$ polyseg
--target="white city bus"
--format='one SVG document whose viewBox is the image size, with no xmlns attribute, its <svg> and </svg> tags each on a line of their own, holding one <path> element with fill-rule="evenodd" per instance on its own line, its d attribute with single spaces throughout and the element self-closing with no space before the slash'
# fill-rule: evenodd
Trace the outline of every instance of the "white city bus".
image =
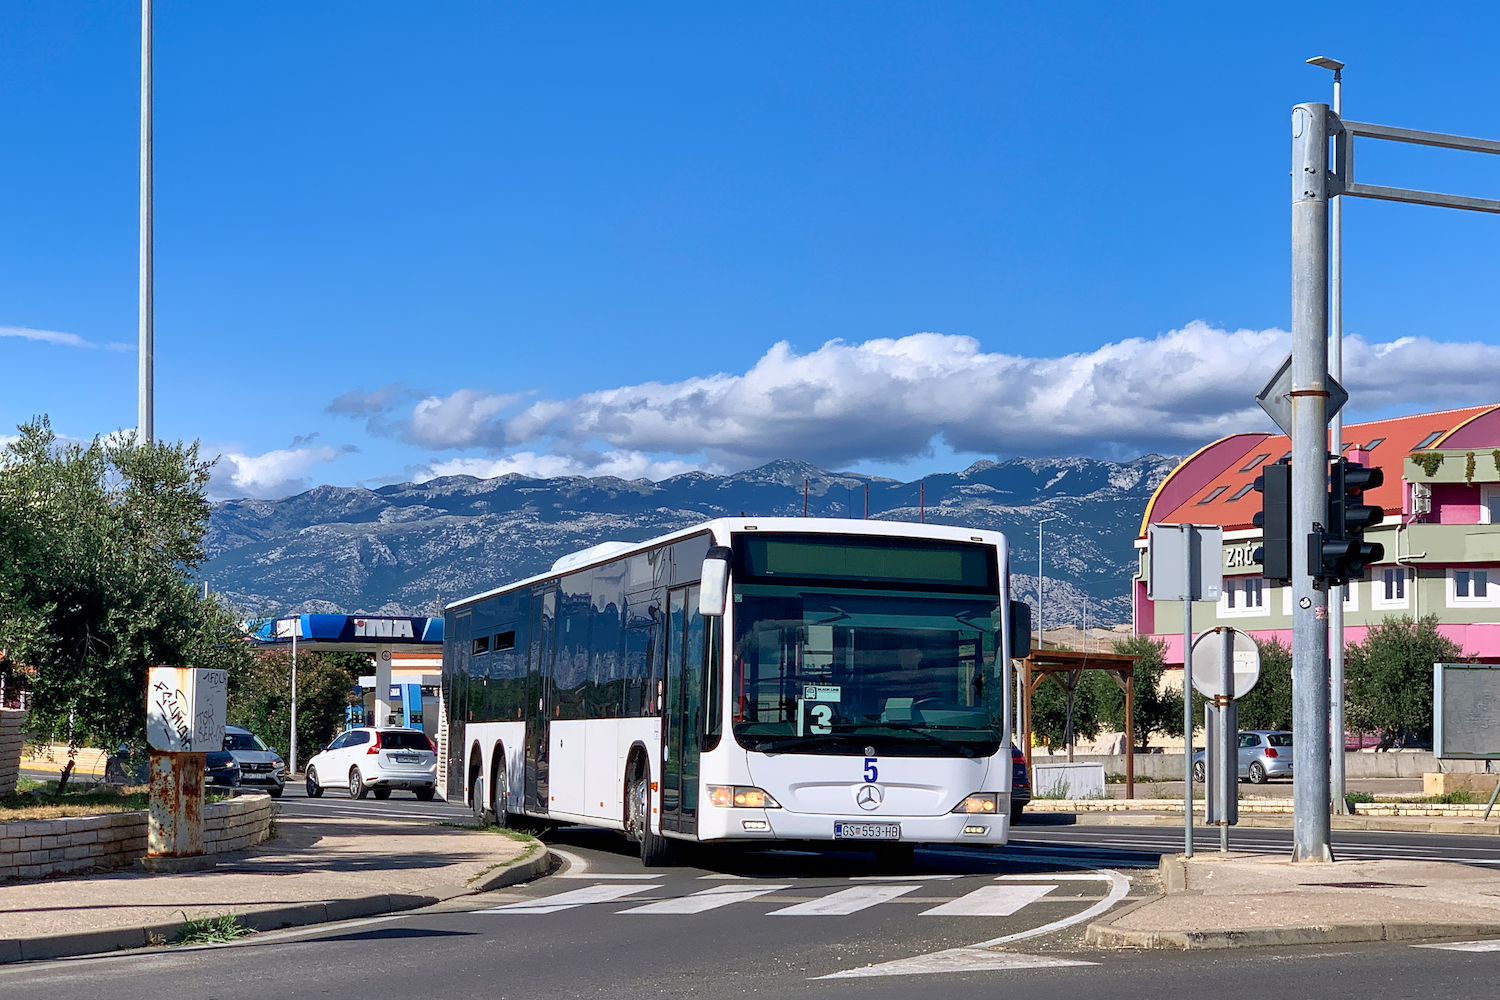
<svg viewBox="0 0 1500 1000">
<path fill-rule="evenodd" d="M 893 864 L 906 859 L 916 843 L 1004 844 L 1008 831 L 1012 765 L 1009 744 L 1011 647 L 1029 643 L 1029 613 L 1009 600 L 1007 542 L 1000 533 L 936 525 L 812 518 L 725 518 L 637 544 L 606 543 L 558 560 L 551 572 L 448 605 L 443 676 L 448 712 L 448 797 L 502 823 L 518 818 L 619 829 L 638 843 L 646 865 L 669 863 L 674 841 L 838 842 L 873 848 Z"/>
</svg>

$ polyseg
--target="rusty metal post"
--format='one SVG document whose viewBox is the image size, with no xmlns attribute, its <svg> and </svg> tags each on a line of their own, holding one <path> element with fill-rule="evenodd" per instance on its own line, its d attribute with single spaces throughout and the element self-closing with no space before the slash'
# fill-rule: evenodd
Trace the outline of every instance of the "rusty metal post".
<svg viewBox="0 0 1500 1000">
<path fill-rule="evenodd" d="M 172 753 L 152 751 L 150 755 L 150 801 L 148 825 L 148 856 L 167 856 L 178 857 L 203 854 L 202 800 L 206 753 Z"/>
<path fill-rule="evenodd" d="M 1133 799 L 1135 774 L 1134 761 L 1134 737 L 1135 733 L 1134 718 L 1134 665 L 1127 676 L 1124 693 L 1125 703 L 1126 735 L 1125 756 L 1125 799 Z"/>
</svg>

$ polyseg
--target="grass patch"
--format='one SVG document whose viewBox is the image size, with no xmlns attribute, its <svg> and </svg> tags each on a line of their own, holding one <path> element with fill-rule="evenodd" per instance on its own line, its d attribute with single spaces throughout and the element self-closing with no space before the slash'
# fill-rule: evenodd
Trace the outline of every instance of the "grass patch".
<svg viewBox="0 0 1500 1000">
<path fill-rule="evenodd" d="M 1362 803 L 1371 803 L 1375 802 L 1375 798 L 1372 793 L 1361 791 L 1351 791 L 1345 793 L 1345 797 L 1346 805 L 1352 809 L 1355 805 Z"/>
<path fill-rule="evenodd" d="M 174 939 L 175 943 L 183 945 L 197 945 L 226 943 L 251 934 L 253 931 L 241 924 L 237 915 L 228 913 L 213 917 L 187 918 L 184 913 L 184 921 Z"/>
<path fill-rule="evenodd" d="M 56 781 L 46 782 L 31 782 L 33 787 L 16 793 L 0 799 L 0 822 L 39 820 L 97 815 L 109 813 L 142 810 L 149 806 L 149 786 L 71 785 L 60 797 L 56 791 Z"/>
</svg>

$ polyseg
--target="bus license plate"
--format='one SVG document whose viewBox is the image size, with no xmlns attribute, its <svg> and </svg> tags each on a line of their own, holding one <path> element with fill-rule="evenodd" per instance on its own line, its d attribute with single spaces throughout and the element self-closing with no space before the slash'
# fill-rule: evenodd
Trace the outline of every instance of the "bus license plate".
<svg viewBox="0 0 1500 1000">
<path fill-rule="evenodd" d="M 894 841 L 900 839 L 900 825 L 895 823 L 844 822 L 834 822 L 834 838 L 842 840 L 889 840 Z"/>
</svg>

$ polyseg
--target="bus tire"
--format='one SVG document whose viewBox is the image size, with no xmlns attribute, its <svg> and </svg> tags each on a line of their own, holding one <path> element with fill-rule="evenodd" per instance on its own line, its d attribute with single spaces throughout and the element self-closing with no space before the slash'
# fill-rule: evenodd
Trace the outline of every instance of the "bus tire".
<svg viewBox="0 0 1500 1000">
<path fill-rule="evenodd" d="M 649 768 L 647 767 L 631 782 L 629 790 L 629 812 L 627 824 L 630 835 L 638 842 L 643 867 L 663 867 L 673 865 L 673 844 L 665 838 L 651 831 L 649 819 L 650 791 Z"/>
<path fill-rule="evenodd" d="M 494 772 L 494 777 L 491 783 L 491 793 L 492 797 L 491 810 L 496 826 L 504 828 L 509 826 L 508 803 L 508 784 L 506 780 L 506 772 L 504 763 L 503 752 L 497 748 Z"/>
<path fill-rule="evenodd" d="M 489 819 L 488 812 L 485 806 L 483 796 L 483 782 L 482 775 L 476 773 L 472 779 L 470 799 L 474 820 L 477 826 L 484 828 L 489 825 Z"/>
</svg>

